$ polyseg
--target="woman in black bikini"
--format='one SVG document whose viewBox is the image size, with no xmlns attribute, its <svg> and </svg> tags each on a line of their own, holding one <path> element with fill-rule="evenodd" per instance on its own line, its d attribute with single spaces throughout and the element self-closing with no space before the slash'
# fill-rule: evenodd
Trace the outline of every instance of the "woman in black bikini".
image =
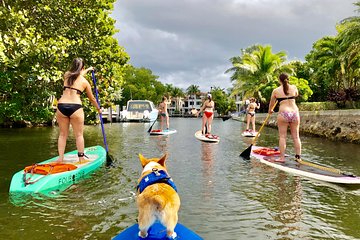
<svg viewBox="0 0 360 240">
<path fill-rule="evenodd" d="M 167 126 L 166 130 L 169 130 L 169 116 L 167 110 L 167 102 L 166 104 L 167 98 L 164 96 L 163 95 L 162 101 L 159 105 L 160 121 L 161 119 L 160 125 L 160 129 L 163 130 L 163 128 L 164 118 L 166 121 L 166 128 Z"/>
<path fill-rule="evenodd" d="M 259 109 L 261 105 L 256 103 L 256 99 L 252 97 L 251 99 L 250 97 L 250 102 L 247 108 L 247 121 L 246 132 L 250 132 L 253 131 L 254 134 L 256 132 L 255 125 L 255 109 Z M 252 124 L 252 130 L 250 128 L 249 130 L 250 124 L 250 120 Z"/>
<path fill-rule="evenodd" d="M 74 59 L 70 68 L 64 75 L 64 87 L 63 94 L 58 101 L 56 116 L 60 131 L 58 141 L 58 149 L 59 157 L 58 161 L 61 162 L 64 160 L 64 154 L 70 125 L 71 125 L 74 133 L 80 163 L 84 161 L 84 139 L 83 135 L 84 123 L 84 113 L 80 96 L 84 91 L 92 104 L 96 107 L 100 114 L 101 110 L 92 92 L 90 84 L 84 77 L 88 71 L 93 70 L 92 66 L 87 69 L 84 68 L 84 61 L 80 58 Z"/>
</svg>

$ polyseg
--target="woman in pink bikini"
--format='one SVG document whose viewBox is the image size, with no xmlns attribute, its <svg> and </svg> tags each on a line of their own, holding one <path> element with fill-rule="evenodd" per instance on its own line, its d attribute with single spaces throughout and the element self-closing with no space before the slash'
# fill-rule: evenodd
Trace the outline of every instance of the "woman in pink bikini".
<svg viewBox="0 0 360 240">
<path fill-rule="evenodd" d="M 279 112 L 277 117 L 277 121 L 279 136 L 279 142 L 280 158 L 275 161 L 281 162 L 285 162 L 285 152 L 286 146 L 287 130 L 289 126 L 291 134 L 294 143 L 295 151 L 295 158 L 300 160 L 301 150 L 301 142 L 299 136 L 299 130 L 300 120 L 299 111 L 295 101 L 295 99 L 298 95 L 298 90 L 296 86 L 289 84 L 289 76 L 283 73 L 279 75 L 279 79 L 281 86 L 273 90 L 270 101 L 269 108 L 269 114 L 272 113 L 271 110 L 277 100 L 279 104 Z"/>
<path fill-rule="evenodd" d="M 202 119 L 202 133 L 207 137 L 212 138 L 211 131 L 211 126 L 214 115 L 214 111 L 215 105 L 214 101 L 212 99 L 212 95 L 209 93 L 208 92 L 207 98 L 200 109 L 200 111 L 195 115 L 198 116 L 200 112 L 204 111 L 204 113 Z M 207 123 L 207 133 L 205 126 Z"/>
</svg>

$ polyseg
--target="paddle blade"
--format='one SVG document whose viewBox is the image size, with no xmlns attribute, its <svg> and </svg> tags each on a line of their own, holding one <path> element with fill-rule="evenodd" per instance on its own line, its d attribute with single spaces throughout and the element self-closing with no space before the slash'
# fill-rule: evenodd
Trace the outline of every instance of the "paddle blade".
<svg viewBox="0 0 360 240">
<path fill-rule="evenodd" d="M 106 166 L 109 167 L 113 167 L 114 165 L 113 166 L 114 160 L 114 159 L 112 155 L 110 155 L 107 151 L 106 156 Z"/>
<path fill-rule="evenodd" d="M 156 121 L 155 119 L 152 125 L 151 125 L 147 132 L 150 133 L 151 132 L 154 125 Z"/>
<path fill-rule="evenodd" d="M 251 151 L 252 145 L 252 144 L 240 154 L 240 158 L 241 157 L 244 159 L 249 160 L 250 158 Z"/>
<path fill-rule="evenodd" d="M 232 117 L 230 116 L 223 116 L 222 119 L 224 121 L 226 121 Z"/>
</svg>

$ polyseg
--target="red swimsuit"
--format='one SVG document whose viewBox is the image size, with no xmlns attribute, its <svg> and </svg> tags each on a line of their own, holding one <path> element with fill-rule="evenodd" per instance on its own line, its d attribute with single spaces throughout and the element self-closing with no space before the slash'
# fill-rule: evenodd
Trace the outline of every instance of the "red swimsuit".
<svg viewBox="0 0 360 240">
<path fill-rule="evenodd" d="M 208 118 L 210 118 L 213 114 L 213 112 L 208 111 L 204 111 L 205 116 Z"/>
</svg>

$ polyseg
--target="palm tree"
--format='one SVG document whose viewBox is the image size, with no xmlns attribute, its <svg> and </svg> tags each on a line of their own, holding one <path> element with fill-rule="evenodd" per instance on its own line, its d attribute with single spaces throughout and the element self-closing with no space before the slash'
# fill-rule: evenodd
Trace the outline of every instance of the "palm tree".
<svg viewBox="0 0 360 240">
<path fill-rule="evenodd" d="M 191 85 L 186 89 L 186 93 L 189 95 L 198 95 L 200 92 L 199 86 L 197 85 Z"/>
<path fill-rule="evenodd" d="M 340 57 L 341 61 L 345 63 L 343 67 L 343 72 L 346 76 L 347 84 L 349 88 L 356 87 L 358 82 L 360 79 L 360 67 L 359 69 L 360 63 L 360 16 L 354 16 L 342 20 L 338 26 L 338 30 L 339 32 L 338 37 L 340 46 L 343 51 Z M 358 7 L 357 12 L 360 12 L 360 1 L 353 4 Z"/>
<path fill-rule="evenodd" d="M 266 46 L 259 45 L 251 49 L 254 51 L 248 52 L 244 52 L 243 56 L 232 58 L 231 60 L 233 64 L 233 68 L 228 69 L 226 72 L 235 71 L 233 76 L 230 78 L 235 82 L 233 91 L 236 93 L 243 91 L 245 96 L 255 96 L 259 98 L 263 101 L 264 100 L 260 91 L 270 85 L 274 85 L 280 72 L 292 73 L 293 69 L 291 65 L 287 64 L 284 64 L 286 60 L 286 53 L 282 51 L 277 53 L 272 53 L 272 47 L 268 45 Z"/>
<path fill-rule="evenodd" d="M 338 43 L 338 37 L 328 36 L 322 38 L 313 44 L 313 48 L 309 54 L 305 57 L 314 71 L 313 75 L 317 82 L 322 82 L 322 87 L 329 88 L 337 88 L 339 89 L 343 71 L 341 70 L 345 63 L 341 61 L 339 57 L 341 55 L 342 51 Z"/>
<path fill-rule="evenodd" d="M 174 87 L 172 90 L 171 97 L 172 95 L 175 99 L 175 111 L 178 112 L 179 112 L 180 103 L 181 101 L 181 97 L 184 97 L 185 95 L 181 88 L 177 87 Z"/>
</svg>

